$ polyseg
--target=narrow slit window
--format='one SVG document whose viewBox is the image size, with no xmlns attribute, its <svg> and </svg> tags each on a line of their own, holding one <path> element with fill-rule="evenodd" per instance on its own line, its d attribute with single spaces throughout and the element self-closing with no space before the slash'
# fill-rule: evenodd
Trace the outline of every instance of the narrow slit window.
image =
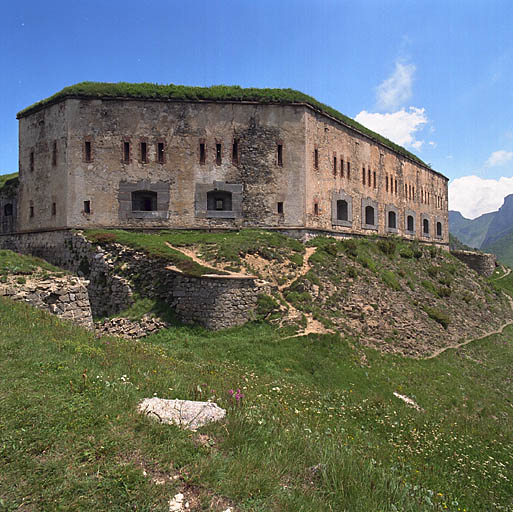
<svg viewBox="0 0 513 512">
<path fill-rule="evenodd" d="M 368 177 L 367 184 L 370 188 L 371 186 L 371 172 L 370 167 L 367 171 L 368 176 L 366 177 Z"/>
<path fill-rule="evenodd" d="M 397 195 L 398 191 L 398 182 L 396 178 L 395 180 L 395 195 Z"/>
<path fill-rule="evenodd" d="M 34 207 L 32 206 L 30 206 L 30 210 L 29 212 L 30 218 L 33 218 L 34 216 Z"/>
<path fill-rule="evenodd" d="M 220 143 L 216 143 L 216 165 L 221 165 L 222 163 L 222 146 Z"/>
<path fill-rule="evenodd" d="M 162 142 L 158 142 L 157 145 L 157 161 L 159 164 L 163 164 L 165 160 L 164 145 L 164 143 Z"/>
<path fill-rule="evenodd" d="M 386 192 L 390 191 L 389 190 L 389 178 L 387 174 L 386 177 L 386 181 L 385 179 L 386 188 Z"/>
<path fill-rule="evenodd" d="M 362 184 L 365 185 L 366 183 L 366 173 L 365 168 L 362 168 Z"/>
<path fill-rule="evenodd" d="M 92 150 L 91 141 L 85 141 L 84 144 L 84 158 L 85 162 L 91 162 L 92 160 Z"/>
<path fill-rule="evenodd" d="M 314 215 L 319 215 L 319 208 L 318 203 L 314 203 Z"/>
<path fill-rule="evenodd" d="M 377 188 L 377 182 L 376 175 L 376 171 L 374 171 L 373 174 L 373 188 Z"/>
<path fill-rule="evenodd" d="M 315 149 L 314 152 L 314 168 L 317 169 L 319 168 L 319 154 L 318 149 Z"/>
<path fill-rule="evenodd" d="M 335 178 L 337 175 L 337 158 L 335 155 L 333 158 L 333 174 Z"/>
<path fill-rule="evenodd" d="M 56 204 L 54 201 L 52 204 L 52 208 L 51 210 L 52 216 L 55 216 L 56 214 Z"/>
<path fill-rule="evenodd" d="M 349 181 L 350 177 L 351 170 L 350 167 L 350 163 L 348 160 L 347 165 L 347 178 Z"/>
<path fill-rule="evenodd" d="M 130 161 L 130 143 L 126 141 L 123 144 L 123 162 L 125 163 L 129 163 Z"/>
<path fill-rule="evenodd" d="M 282 144 L 278 144 L 277 147 L 277 162 L 278 166 L 283 166 L 283 146 Z"/>
<path fill-rule="evenodd" d="M 140 146 L 140 150 L 141 162 L 143 163 L 147 163 L 148 161 L 147 143 L 145 142 L 141 142 Z"/>
<path fill-rule="evenodd" d="M 279 214 L 283 214 L 283 202 L 278 202 L 277 205 L 277 213 Z"/>
<path fill-rule="evenodd" d="M 31 151 L 30 154 L 30 171 L 33 172 L 34 170 L 34 151 Z"/>
<path fill-rule="evenodd" d="M 89 200 L 85 200 L 83 204 L 84 209 L 84 213 L 89 214 L 91 211 L 90 206 L 90 202 Z"/>
<path fill-rule="evenodd" d="M 205 143 L 201 142 L 203 143 L 200 143 L 199 147 L 200 157 L 199 155 L 201 165 L 204 165 L 206 161 L 206 154 Z"/>
<path fill-rule="evenodd" d="M 52 166 L 54 166 L 54 168 L 57 164 L 57 141 L 55 141 L 53 142 L 52 153 Z"/>
<path fill-rule="evenodd" d="M 344 161 L 342 158 L 340 161 L 340 177 L 343 178 L 344 178 Z"/>
<path fill-rule="evenodd" d="M 239 143 L 238 139 L 234 139 L 233 141 L 232 148 L 232 164 L 237 165 L 239 162 Z"/>
</svg>

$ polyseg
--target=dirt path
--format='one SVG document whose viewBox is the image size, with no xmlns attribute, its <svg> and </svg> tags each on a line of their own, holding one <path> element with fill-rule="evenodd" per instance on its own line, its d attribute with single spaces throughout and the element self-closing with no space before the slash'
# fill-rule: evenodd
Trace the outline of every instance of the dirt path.
<svg viewBox="0 0 513 512">
<path fill-rule="evenodd" d="M 512 269 L 508 267 L 503 275 L 497 278 L 496 281 L 500 280 L 506 277 L 511 273 Z"/>
<path fill-rule="evenodd" d="M 426 357 L 418 358 L 427 360 L 437 357 L 446 351 L 452 349 L 458 349 L 475 341 L 481 340 L 489 336 L 497 334 L 502 334 L 505 328 L 513 324 L 513 320 L 511 320 L 501 325 L 498 329 L 489 331 L 475 338 L 472 338 L 461 343 L 455 345 L 451 345 L 440 349 L 436 351 L 432 354 Z M 508 295 L 506 295 L 510 304 L 510 305 L 513 310 L 513 299 Z"/>
</svg>

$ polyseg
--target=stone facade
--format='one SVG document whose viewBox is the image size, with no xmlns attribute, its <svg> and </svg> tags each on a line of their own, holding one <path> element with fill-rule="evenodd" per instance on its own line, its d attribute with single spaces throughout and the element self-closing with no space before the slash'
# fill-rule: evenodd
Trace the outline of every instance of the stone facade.
<svg viewBox="0 0 513 512">
<path fill-rule="evenodd" d="M 20 181 L 18 227 L 21 232 L 62 228 L 114 227 L 133 228 L 237 228 L 243 226 L 306 229 L 358 234 L 396 235 L 448 245 L 447 178 L 432 169 L 307 104 L 268 104 L 245 101 L 169 101 L 157 99 L 65 97 L 20 114 Z"/>
<path fill-rule="evenodd" d="M 487 253 L 482 253 L 470 251 L 451 251 L 452 254 L 461 261 L 465 263 L 468 267 L 474 270 L 478 273 L 486 277 L 491 276 L 494 272 L 497 265 L 496 255 Z"/>
<path fill-rule="evenodd" d="M 11 233 L 16 231 L 17 227 L 17 211 L 18 189 L 18 179 L 14 178 L 6 182 L 5 186 L 0 189 L 0 233 Z"/>
</svg>

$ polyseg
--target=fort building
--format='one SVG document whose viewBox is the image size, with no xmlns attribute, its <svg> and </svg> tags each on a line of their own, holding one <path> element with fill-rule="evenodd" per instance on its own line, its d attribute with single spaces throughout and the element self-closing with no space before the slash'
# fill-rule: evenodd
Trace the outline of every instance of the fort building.
<svg viewBox="0 0 513 512">
<path fill-rule="evenodd" d="M 27 232 L 77 228 L 109 227 L 124 228 L 237 228 L 248 226 L 358 234 L 393 235 L 448 245 L 448 179 L 409 152 L 310 97 L 292 90 L 227 87 L 202 88 L 143 84 L 103 84 L 88 82 L 71 86 L 19 113 L 19 186 L 10 197 L 0 196 L 0 229 L 4 232 Z"/>
</svg>

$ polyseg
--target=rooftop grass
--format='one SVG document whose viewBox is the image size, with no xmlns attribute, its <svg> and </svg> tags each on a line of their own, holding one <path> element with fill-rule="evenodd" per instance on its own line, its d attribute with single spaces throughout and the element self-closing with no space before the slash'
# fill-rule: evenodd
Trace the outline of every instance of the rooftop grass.
<svg viewBox="0 0 513 512">
<path fill-rule="evenodd" d="M 18 182 L 19 178 L 18 173 L 12 173 L 8 174 L 0 175 L 0 192 L 4 191 L 8 191 L 9 189 L 18 185 Z"/>
<path fill-rule="evenodd" d="M 183 491 L 192 510 L 309 512 L 330 510 L 360 512 L 432 512 L 512 511 L 513 433 L 511 370 L 513 363 L 512 328 L 500 336 L 489 337 L 433 359 L 421 361 L 382 354 L 333 335 L 287 338 L 285 334 L 265 324 L 252 324 L 215 333 L 179 325 L 138 342 L 100 337 L 45 313 L 0 297 L 0 480 L 0 510 L 169 510 L 169 499 Z M 194 433 L 161 424 L 136 412 L 138 401 L 154 395 L 164 398 L 211 399 L 229 411 L 225 420 Z M 410 407 L 392 393 L 397 392 L 414 400 L 423 410 Z M 228 391 L 239 388 L 244 397 L 236 402 Z"/>
<path fill-rule="evenodd" d="M 264 88 L 243 88 L 239 86 L 218 85 L 207 87 L 196 87 L 170 84 L 166 85 L 149 83 L 132 83 L 122 82 L 114 83 L 92 82 L 86 81 L 66 87 L 57 93 L 22 110 L 16 115 L 19 119 L 48 104 L 68 97 L 117 98 L 132 98 L 161 100 L 214 101 L 249 101 L 269 104 L 273 103 L 284 104 L 305 103 L 338 120 L 378 142 L 426 167 L 430 167 L 418 157 L 404 148 L 367 128 L 349 117 L 303 93 L 292 89 Z"/>
</svg>

